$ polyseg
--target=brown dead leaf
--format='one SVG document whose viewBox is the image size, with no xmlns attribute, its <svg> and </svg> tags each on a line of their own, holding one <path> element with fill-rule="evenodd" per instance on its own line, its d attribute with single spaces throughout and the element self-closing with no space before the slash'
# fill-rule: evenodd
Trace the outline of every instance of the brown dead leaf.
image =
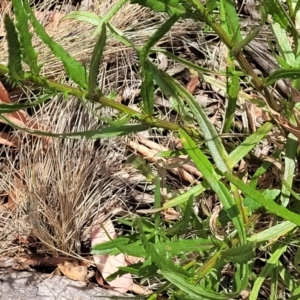
<svg viewBox="0 0 300 300">
<path fill-rule="evenodd" d="M 198 76 L 194 75 L 192 75 L 190 81 L 187 83 L 186 88 L 192 95 L 195 91 L 200 82 Z"/>
<path fill-rule="evenodd" d="M 138 262 L 143 262 L 144 260 L 144 258 L 132 256 L 130 255 L 125 255 L 126 262 L 130 265 L 133 264 L 140 263 Z"/>
<path fill-rule="evenodd" d="M 69 278 L 70 279 L 76 281 L 81 281 L 85 282 L 87 277 L 88 272 L 87 271 L 87 267 L 85 266 L 80 265 L 76 265 L 76 263 L 66 261 L 62 264 L 59 264 L 57 265 L 62 274 Z"/>
<path fill-rule="evenodd" d="M 125 255 L 121 253 L 115 256 L 105 255 L 94 255 L 93 257 L 98 269 L 101 273 L 102 276 L 105 281 L 112 274 L 118 271 L 118 267 L 124 266 L 128 265 L 125 259 Z M 96 227 L 92 228 L 91 241 L 92 246 L 106 242 L 117 237 L 113 224 L 109 218 L 108 220 L 102 222 L 101 226 Z M 132 278 L 130 274 L 126 274 L 122 276 L 119 276 L 115 279 L 107 283 L 115 290 L 124 293 L 131 289 L 133 282 Z M 101 285 L 101 281 L 97 281 L 100 285 Z"/>
<path fill-rule="evenodd" d="M 153 293 L 153 291 L 149 289 L 148 289 L 145 287 L 137 284 L 133 284 L 131 288 L 131 291 L 136 294 L 139 295 L 145 295 Z"/>
<path fill-rule="evenodd" d="M 181 217 L 179 213 L 172 208 L 167 208 L 169 209 L 164 210 L 162 213 L 164 217 L 165 220 L 168 221 L 175 220 L 179 220 Z"/>
<path fill-rule="evenodd" d="M 24 110 L 20 110 L 15 112 L 3 114 L 3 116 L 7 118 L 9 122 L 4 119 L 1 118 L 0 121 L 2 123 L 9 124 L 10 121 L 20 127 L 24 127 L 28 129 L 47 131 L 49 132 L 50 128 L 47 126 L 37 123 L 36 120 L 32 119 Z M 0 81 L 0 103 L 2 102 L 10 104 L 12 102 L 10 98 L 8 93 L 2 83 Z M 12 141 L 14 141 L 14 144 L 20 144 L 20 141 L 13 137 L 8 137 L 7 135 L 6 139 Z M 43 138 L 44 142 L 45 145 L 51 142 L 51 138 Z M 36 135 L 33 133 L 31 133 L 31 135 Z"/>
</svg>

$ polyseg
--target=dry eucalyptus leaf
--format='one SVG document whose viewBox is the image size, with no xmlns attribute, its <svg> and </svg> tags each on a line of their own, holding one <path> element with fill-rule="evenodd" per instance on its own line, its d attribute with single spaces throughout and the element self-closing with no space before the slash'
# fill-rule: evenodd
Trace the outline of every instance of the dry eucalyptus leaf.
<svg viewBox="0 0 300 300">
<path fill-rule="evenodd" d="M 62 274 L 69 278 L 70 279 L 76 281 L 81 281 L 85 282 L 87 277 L 88 272 L 87 270 L 87 266 L 80 266 L 70 262 L 68 262 L 67 261 L 62 264 L 58 264 L 58 267 Z"/>
<path fill-rule="evenodd" d="M 125 259 L 125 255 L 121 253 L 115 256 L 105 255 L 94 255 L 93 257 L 98 269 L 101 273 L 102 277 L 107 281 L 107 278 L 114 273 L 118 271 L 118 267 L 124 266 L 128 265 Z M 106 242 L 117 237 L 112 221 L 109 219 L 103 222 L 102 222 L 101 226 L 95 226 L 92 230 L 91 238 L 91 242 L 92 246 Z M 133 282 L 132 278 L 130 274 L 124 274 L 123 276 L 119 276 L 115 279 L 107 283 L 118 292 L 125 293 L 132 288 Z M 101 285 L 101 282 L 97 281 L 100 285 Z"/>
<path fill-rule="evenodd" d="M 7 113 L 3 114 L 9 121 L 21 127 L 25 127 L 25 128 L 38 130 L 49 131 L 48 127 L 38 123 L 28 115 L 26 111 L 22 110 L 18 110 L 18 111 L 10 113 Z M 3 102 L 8 104 L 12 103 L 8 93 L 2 83 L 0 81 L 0 103 Z M 1 118 L 0 121 L 2 123 L 8 124 L 9 123 L 5 120 Z M 51 140 L 46 138 L 47 142 Z"/>
</svg>

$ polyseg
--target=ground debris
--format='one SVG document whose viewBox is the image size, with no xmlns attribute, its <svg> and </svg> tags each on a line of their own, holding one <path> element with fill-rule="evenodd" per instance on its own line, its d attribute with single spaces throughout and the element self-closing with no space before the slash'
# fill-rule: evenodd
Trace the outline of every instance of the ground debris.
<svg viewBox="0 0 300 300">
<path fill-rule="evenodd" d="M 87 284 L 82 282 L 74 281 L 64 277 L 58 276 L 46 277 L 33 272 L 28 272 L 24 271 L 20 272 L 3 269 L 0 269 L 0 300 L 8 300 L 13 299 L 17 300 L 26 299 L 33 299 L 37 300 L 41 299 L 55 299 L 66 300 L 70 299 L 74 300 L 99 299 L 99 297 L 104 300 L 109 300 L 113 296 L 118 297 L 119 300 L 126 297 L 119 293 L 112 291 L 103 289 L 91 283 Z"/>
</svg>

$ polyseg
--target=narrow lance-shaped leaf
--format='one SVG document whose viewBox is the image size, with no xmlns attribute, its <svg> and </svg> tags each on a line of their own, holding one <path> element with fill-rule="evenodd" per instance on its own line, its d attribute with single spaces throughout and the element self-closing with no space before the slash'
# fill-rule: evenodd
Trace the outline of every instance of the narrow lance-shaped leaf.
<svg viewBox="0 0 300 300">
<path fill-rule="evenodd" d="M 154 80 L 164 94 L 164 95 L 170 99 L 170 102 L 174 110 L 179 113 L 180 116 L 183 121 L 188 123 L 191 119 L 190 112 L 189 114 L 188 108 L 182 100 L 176 89 L 176 84 L 178 84 L 174 81 L 168 80 L 169 78 L 164 77 L 163 71 L 158 69 L 153 63 L 149 62 L 150 70 L 153 75 Z"/>
<path fill-rule="evenodd" d="M 12 113 L 17 111 L 26 109 L 32 107 L 36 106 L 44 102 L 49 99 L 49 96 L 47 94 L 46 97 L 42 97 L 39 99 L 35 101 L 29 103 L 25 103 L 19 104 L 21 103 L 12 104 L 8 104 L 0 103 L 0 113 Z"/>
<path fill-rule="evenodd" d="M 191 298 L 186 298 L 189 299 L 195 299 L 218 300 L 232 299 L 232 297 L 234 297 L 238 295 L 238 293 L 233 293 L 227 294 L 218 292 L 214 292 L 210 291 L 199 285 L 200 286 L 196 286 L 193 284 L 189 283 L 187 279 L 185 277 L 171 269 L 169 269 L 165 268 L 161 270 L 162 275 L 169 281 L 181 290 L 188 294 Z"/>
<path fill-rule="evenodd" d="M 239 77 L 236 73 L 235 71 L 234 60 L 230 57 L 228 58 L 230 65 L 227 69 L 227 84 L 228 104 L 226 109 L 224 127 L 223 132 L 225 133 L 229 132 L 233 121 L 234 115 L 236 109 L 236 105 L 238 97 L 239 89 Z"/>
<path fill-rule="evenodd" d="M 105 45 L 106 41 L 106 27 L 105 23 L 103 23 L 101 33 L 99 38 L 94 48 L 91 61 L 89 75 L 88 89 L 88 93 L 89 95 L 93 93 L 97 85 L 97 78 L 99 73 L 100 67 L 100 63 L 102 58 Z"/>
<path fill-rule="evenodd" d="M 290 201 L 290 196 L 291 194 L 288 187 L 292 187 L 294 178 L 296 163 L 295 163 L 298 146 L 298 139 L 293 134 L 289 134 L 288 139 L 287 137 L 286 147 L 285 160 L 284 169 L 283 180 L 284 178 L 286 184 L 282 184 L 282 191 L 280 199 L 283 206 L 286 208 Z"/>
<path fill-rule="evenodd" d="M 151 48 L 152 47 L 168 32 L 169 32 L 172 26 L 178 21 L 179 17 L 179 16 L 176 15 L 172 15 L 167 21 L 160 26 L 158 30 L 157 30 L 149 37 L 142 50 L 144 57 L 146 57 L 148 54 Z"/>
<path fill-rule="evenodd" d="M 14 8 L 14 11 L 16 19 L 16 26 L 18 30 L 21 43 L 22 54 L 23 60 L 30 68 L 30 70 L 33 74 L 38 75 L 40 71 L 40 67 L 38 66 L 37 59 L 38 56 L 32 45 L 32 35 L 29 30 L 28 23 L 28 17 L 24 10 L 24 8 L 21 1 L 19 0 L 12 0 Z"/>
<path fill-rule="evenodd" d="M 8 14 L 6 14 L 4 18 L 4 24 L 7 35 L 6 35 L 8 46 L 8 55 L 9 53 L 8 61 L 8 65 L 9 71 L 8 73 L 12 81 L 15 82 L 22 80 L 24 76 L 24 72 L 22 68 L 21 61 L 21 48 L 17 32 L 14 24 Z"/>
<path fill-rule="evenodd" d="M 197 146 L 194 142 L 184 130 L 181 129 L 179 130 L 181 141 L 185 149 L 199 170 L 203 175 L 210 187 L 215 191 L 223 205 L 226 212 L 231 219 L 236 228 L 242 243 L 245 241 L 246 237 L 245 229 L 242 218 L 238 210 L 235 202 L 231 196 L 229 192 L 225 186 L 220 180 L 220 176 L 215 172 L 214 168 L 207 158 Z"/>
<path fill-rule="evenodd" d="M 31 22 L 36 32 L 41 39 L 51 50 L 53 54 L 61 60 L 64 66 L 68 76 L 82 88 L 87 90 L 86 74 L 85 70 L 81 63 L 76 60 L 47 34 L 44 28 L 38 21 L 32 11 L 29 5 L 28 0 L 22 0 L 23 2 L 24 8 L 26 12 L 29 16 Z"/>
<path fill-rule="evenodd" d="M 152 10 L 156 12 L 164 12 L 170 14 L 182 14 L 186 12 L 186 10 L 184 6 L 180 3 L 182 1 L 176 0 L 154 0 L 156 1 L 150 0 L 131 0 L 131 3 L 136 3 L 141 5 L 142 6 L 148 7 Z"/>
<path fill-rule="evenodd" d="M 276 82 L 277 80 L 285 78 L 290 78 L 293 80 L 300 78 L 300 68 L 296 68 L 298 69 L 279 69 L 271 73 L 269 77 L 265 79 L 264 85 L 267 86 L 268 86 Z"/>
<path fill-rule="evenodd" d="M 298 214 L 294 213 L 278 204 L 276 202 L 269 198 L 265 197 L 262 193 L 258 191 L 246 184 L 241 180 L 234 176 L 228 172 L 223 173 L 227 179 L 233 184 L 239 188 L 239 189 L 244 192 L 242 193 L 250 197 L 255 201 L 260 204 L 266 209 L 270 212 L 285 219 L 290 221 L 299 226 L 300 226 L 300 219 Z"/>
<path fill-rule="evenodd" d="M 252 31 L 241 41 L 234 45 L 234 46 L 231 50 L 231 51 L 234 55 L 236 53 L 242 49 L 247 45 L 259 34 L 260 30 L 260 28 L 257 28 Z"/>
<path fill-rule="evenodd" d="M 247 137 L 245 141 L 244 141 L 239 145 L 230 153 L 228 161 L 229 168 L 231 169 L 257 145 L 270 131 L 273 127 L 273 123 L 267 122 L 262 126 L 254 133 L 251 136 Z"/>
<path fill-rule="evenodd" d="M 270 0 L 266 1 L 262 1 L 262 3 L 261 3 L 266 13 L 271 15 L 273 20 L 278 23 L 280 24 L 281 28 L 287 29 L 289 22 L 288 18 L 286 18 L 286 13 L 285 13 L 283 8 L 277 0 Z"/>
<path fill-rule="evenodd" d="M 261 291 L 261 287 L 263 283 L 267 278 L 274 270 L 274 269 L 279 261 L 280 258 L 286 250 L 287 249 L 287 245 L 283 244 L 278 244 L 280 245 L 278 249 L 276 249 L 269 259 L 267 261 L 265 265 L 262 269 L 254 284 L 250 295 L 249 300 L 255 300 L 259 298 L 258 296 L 260 291 Z"/>
<path fill-rule="evenodd" d="M 241 34 L 239 26 L 239 20 L 235 7 L 235 2 L 232 0 L 221 0 L 220 3 L 220 7 L 222 19 L 221 24 L 223 28 L 229 35 L 232 38 L 233 44 L 242 40 Z"/>
<path fill-rule="evenodd" d="M 97 130 L 92 130 L 80 132 L 68 133 L 55 133 L 29 129 L 25 127 L 18 126 L 18 125 L 12 122 L 4 115 L 0 113 L 0 119 L 6 120 L 6 123 L 18 129 L 35 135 L 64 138 L 81 139 L 92 139 L 107 138 L 111 137 L 127 135 L 136 132 L 140 132 L 148 129 L 150 127 L 146 124 L 141 123 L 139 124 L 131 124 L 125 125 L 118 127 L 107 127 Z"/>
<path fill-rule="evenodd" d="M 153 75 L 151 71 L 150 70 L 149 61 L 147 60 L 145 61 L 144 61 L 141 67 L 142 68 L 141 72 L 142 76 L 141 93 L 144 109 L 147 115 L 151 116 L 153 115 L 154 99 L 154 90 Z"/>
<path fill-rule="evenodd" d="M 117 13 L 128 1 L 129 0 L 117 0 L 119 1 L 115 1 L 115 3 L 103 17 L 103 22 L 108 23 Z M 98 26 L 93 34 L 93 37 L 95 37 L 100 33 L 102 25 L 99 22 Z"/>
</svg>

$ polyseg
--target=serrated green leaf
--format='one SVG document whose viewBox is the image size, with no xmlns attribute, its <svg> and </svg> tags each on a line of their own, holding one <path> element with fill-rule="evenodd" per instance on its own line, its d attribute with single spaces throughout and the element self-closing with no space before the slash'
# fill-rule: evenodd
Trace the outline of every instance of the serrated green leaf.
<svg viewBox="0 0 300 300">
<path fill-rule="evenodd" d="M 167 253 L 173 256 L 175 255 L 186 254 L 186 251 L 190 252 L 194 252 L 201 253 L 208 250 L 216 247 L 212 240 L 199 238 L 194 240 L 188 240 L 170 241 L 157 243 L 153 244 L 154 249 L 163 255 L 166 256 Z M 135 242 L 131 243 L 129 238 L 119 238 L 100 244 L 93 247 L 92 253 L 101 255 L 104 254 L 116 255 L 120 253 L 125 253 L 129 255 L 140 257 L 148 257 L 148 254 L 146 250 L 142 245 L 142 242 L 139 240 Z"/>
<path fill-rule="evenodd" d="M 250 242 L 243 245 L 227 249 L 227 250 L 222 251 L 221 256 L 226 261 L 234 263 L 242 264 L 246 263 L 251 260 L 254 256 L 254 252 L 255 244 Z"/>
<path fill-rule="evenodd" d="M 277 43 L 276 44 L 278 48 L 280 53 L 284 59 L 287 64 L 291 67 L 300 67 L 295 65 L 295 56 L 292 49 L 290 42 L 290 38 L 285 30 L 283 28 L 282 29 L 278 23 L 274 23 L 272 24 L 271 25 L 271 29 L 275 38 Z"/>
<path fill-rule="evenodd" d="M 23 79 L 24 75 L 24 72 L 22 68 L 21 59 L 21 46 L 20 44 L 18 35 L 14 24 L 8 14 L 7 13 L 4 17 L 4 24 L 6 32 L 6 37 L 8 45 L 8 69 L 9 69 L 8 73 L 10 78 L 13 82 L 17 82 Z"/>
<path fill-rule="evenodd" d="M 41 67 L 38 64 L 37 59 L 38 55 L 36 51 L 34 49 L 32 45 L 32 35 L 29 30 L 28 21 L 28 17 L 24 10 L 24 8 L 21 1 L 17 0 L 12 0 L 13 5 L 14 7 L 14 11 L 16 19 L 16 26 L 18 30 L 21 43 L 21 47 L 23 60 L 29 67 L 31 72 L 35 75 L 38 75 Z"/>
<path fill-rule="evenodd" d="M 49 36 L 46 32 L 43 26 L 39 23 L 31 9 L 28 3 L 28 0 L 22 0 L 24 7 L 25 11 L 28 15 L 31 22 L 36 32 L 41 39 L 51 50 L 53 54 L 61 60 L 69 77 L 82 88 L 86 90 L 87 88 L 87 82 L 86 73 L 84 68 L 82 64 L 76 60 L 66 51 Z"/>
<path fill-rule="evenodd" d="M 94 92 L 97 85 L 97 80 L 100 69 L 100 63 L 102 58 L 105 45 L 106 41 L 106 25 L 107 24 L 103 23 L 101 33 L 99 38 L 97 42 L 94 47 L 91 60 L 90 67 L 88 82 L 88 95 L 90 95 Z"/>
<path fill-rule="evenodd" d="M 284 13 L 281 6 L 279 5 L 277 0 L 268 0 L 262 2 L 263 8 L 265 12 L 265 14 L 270 14 L 275 22 L 277 22 L 283 29 L 287 29 L 288 25 L 288 21 L 285 14 Z"/>
<path fill-rule="evenodd" d="M 220 9 L 221 21 L 221 25 L 223 28 L 228 34 L 231 37 L 233 45 L 234 45 L 242 41 L 242 38 L 240 30 L 239 20 L 235 7 L 235 2 L 232 0 L 220 0 Z"/>
</svg>

